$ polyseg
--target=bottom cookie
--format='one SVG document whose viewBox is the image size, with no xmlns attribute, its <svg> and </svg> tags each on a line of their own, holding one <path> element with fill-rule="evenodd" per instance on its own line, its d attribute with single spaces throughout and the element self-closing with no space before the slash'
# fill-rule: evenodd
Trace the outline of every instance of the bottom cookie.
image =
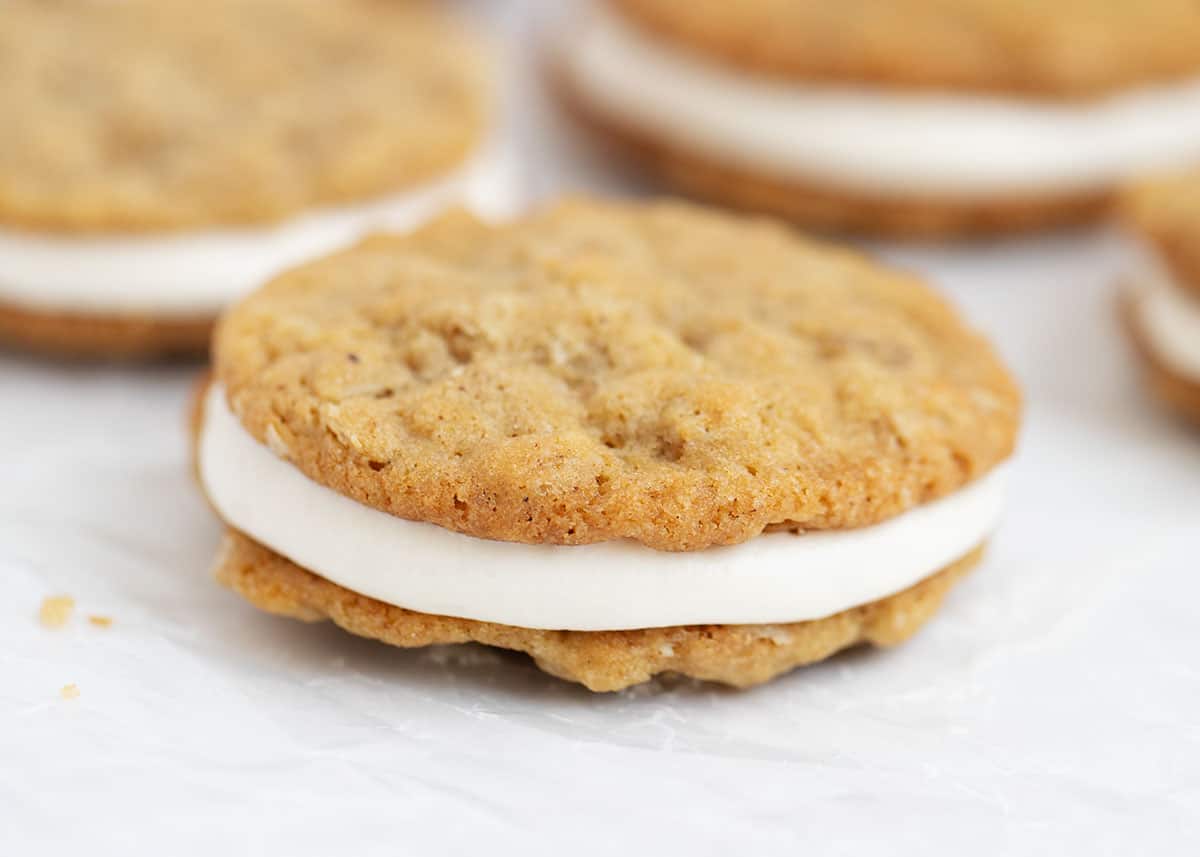
<svg viewBox="0 0 1200 857">
<path fill-rule="evenodd" d="M 219 580 L 258 607 L 272 613 L 306 621 L 331 620 L 348 632 L 405 648 L 472 642 L 524 652 L 546 673 L 581 684 L 594 691 L 616 691 L 648 680 L 659 673 L 671 672 L 739 687 L 754 686 L 799 666 L 822 660 L 838 651 L 864 642 L 885 647 L 907 640 L 932 616 L 953 584 L 980 560 L 983 545 L 936 573 L 898 594 L 821 619 L 790 624 L 685 626 L 637 630 L 590 632 L 529 629 L 480 621 L 426 614 L 399 608 L 356 593 L 313 574 L 235 530 L 228 530 L 215 572 Z"/>
<path fill-rule="evenodd" d="M 1143 374 L 1152 394 L 1175 412 L 1200 425 L 1200 384 L 1174 372 L 1160 359 L 1148 340 L 1139 320 L 1137 297 L 1126 295 L 1121 298 L 1120 309 L 1122 320 L 1142 362 Z"/>
<path fill-rule="evenodd" d="M 812 183 L 771 178 L 687 152 L 589 108 L 572 91 L 563 74 L 553 74 L 560 99 L 579 122 L 642 169 L 690 196 L 747 211 L 777 216 L 807 227 L 832 231 L 883 235 L 904 239 L 928 239 L 1009 234 L 1087 223 L 1103 215 L 1113 201 L 1110 193 L 967 199 L 874 196 Z"/>
<path fill-rule="evenodd" d="M 72 358 L 136 360 L 172 357 L 196 357 L 206 354 L 213 326 L 212 318 L 159 319 L 133 316 L 98 316 L 27 309 L 0 303 L 0 346 L 43 354 Z"/>
</svg>

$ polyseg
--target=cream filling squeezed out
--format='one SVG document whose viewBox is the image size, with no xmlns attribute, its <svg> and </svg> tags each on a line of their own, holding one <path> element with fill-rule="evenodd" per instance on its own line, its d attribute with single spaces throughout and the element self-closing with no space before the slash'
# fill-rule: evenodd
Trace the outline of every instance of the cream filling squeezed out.
<svg viewBox="0 0 1200 857">
<path fill-rule="evenodd" d="M 985 540 L 999 520 L 1004 490 L 1004 466 L 947 497 L 918 507 L 886 522 L 857 530 L 763 534 L 741 544 L 692 552 L 663 552 L 623 540 L 578 546 L 535 545 L 480 539 L 426 523 L 405 520 L 361 504 L 311 480 L 249 435 L 227 405 L 223 388 L 214 383 L 207 395 L 198 452 L 200 477 L 206 493 L 225 522 L 306 569 L 344 587 L 384 602 L 422 612 L 532 628 L 596 631 L 696 624 L 752 624 L 793 622 L 823 617 L 897 593 L 959 559 Z"/>
</svg>

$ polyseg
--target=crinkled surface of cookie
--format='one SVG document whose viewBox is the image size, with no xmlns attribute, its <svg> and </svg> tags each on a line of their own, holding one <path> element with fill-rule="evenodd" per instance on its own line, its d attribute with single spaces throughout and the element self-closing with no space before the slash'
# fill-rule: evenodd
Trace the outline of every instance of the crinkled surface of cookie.
<svg viewBox="0 0 1200 857">
<path fill-rule="evenodd" d="M 481 46 L 431 3 L 376 0 L 210 0 L 201 7 L 183 0 L 76 1 L 12 0 L 0 5 L 0 112 L 8 130 L 0 135 L 0 225 L 63 232 L 162 230 L 271 221 L 313 206 L 335 204 L 404 189 L 458 166 L 480 142 L 487 119 L 489 97 Z"/>
<path fill-rule="evenodd" d="M 939 89 L 960 89 L 1077 98 L 1200 73 L 1200 6 L 1186 0 L 854 0 L 832 3 L 827 0 L 698 0 L 608 0 L 640 24 L 680 45 L 739 67 L 795 79 Z"/>
<path fill-rule="evenodd" d="M 231 311 L 217 329 L 214 363 L 233 410 L 250 433 L 320 483 L 382 511 L 486 538 L 565 545 L 626 538 L 663 550 L 692 550 L 744 541 L 773 526 L 804 530 L 866 526 L 958 489 L 1007 457 L 1012 451 L 1020 409 L 1015 384 L 991 348 L 917 278 L 880 267 L 860 255 L 810 240 L 774 222 L 739 218 L 677 203 L 610 203 L 575 199 L 497 227 L 456 212 L 408 236 L 382 236 L 279 277 Z"/>
</svg>

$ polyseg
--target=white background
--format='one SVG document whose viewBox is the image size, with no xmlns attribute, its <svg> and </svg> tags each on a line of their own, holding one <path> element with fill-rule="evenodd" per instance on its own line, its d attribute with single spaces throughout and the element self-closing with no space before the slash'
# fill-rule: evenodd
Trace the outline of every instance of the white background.
<svg viewBox="0 0 1200 857">
<path fill-rule="evenodd" d="M 999 346 L 1026 386 L 1027 416 L 1007 517 L 986 562 L 951 595 L 942 613 L 910 644 L 888 652 L 855 652 L 741 694 L 692 683 L 655 684 L 603 697 L 544 676 L 523 659 L 474 647 L 406 652 L 259 613 L 209 579 L 219 530 L 188 479 L 183 410 L 196 367 L 77 367 L 0 355 L 0 830 L 0 854 L 126 853 L 449 854 L 496 852 L 757 854 L 813 849 L 820 854 L 1194 854 L 1200 837 L 1200 435 L 1159 412 L 1143 395 L 1113 311 L 1123 252 L 1112 236 L 1096 232 L 957 248 L 875 247 L 891 259 L 928 273 Z M 574 146 L 533 84 L 525 7 L 477 4 L 509 32 L 517 61 L 513 124 L 529 198 L 572 187 L 624 187 Z M 80 608 L 68 628 L 50 632 L 35 621 L 41 599 L 55 593 L 73 594 Z M 109 630 L 87 625 L 86 612 L 113 616 Z M 79 684 L 79 699 L 59 698 L 66 683 Z"/>
</svg>

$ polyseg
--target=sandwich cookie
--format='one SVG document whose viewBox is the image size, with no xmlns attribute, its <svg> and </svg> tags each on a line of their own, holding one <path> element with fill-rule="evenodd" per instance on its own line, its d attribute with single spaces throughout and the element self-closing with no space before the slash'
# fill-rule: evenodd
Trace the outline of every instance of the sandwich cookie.
<svg viewBox="0 0 1200 857">
<path fill-rule="evenodd" d="M 405 647 L 472 641 L 527 652 L 543 670 L 600 691 L 621 689 L 665 671 L 746 687 L 858 643 L 894 644 L 907 638 L 936 611 L 949 587 L 976 561 L 998 518 L 1019 416 L 1019 392 L 991 348 L 920 281 L 775 225 L 679 204 L 622 204 L 578 199 L 497 227 L 457 212 L 406 236 L 381 236 L 278 277 L 225 315 L 214 339 L 214 377 L 201 396 L 194 431 L 199 482 L 229 533 L 216 570 L 221 580 L 264 610 L 308 620 L 329 618 L 351 632 Z"/>
<path fill-rule="evenodd" d="M 1145 366 L 1145 375 L 1154 393 L 1175 410 L 1200 422 L 1200 172 L 1150 180 L 1130 190 L 1122 208 L 1124 226 L 1134 240 L 1136 262 L 1122 293 L 1123 318 Z"/>
<path fill-rule="evenodd" d="M 335 250 L 380 227 L 409 228 L 455 204 L 493 205 L 505 181 L 503 157 L 487 142 L 492 102 L 479 43 L 442 12 L 424 4 L 345 0 L 214 0 L 200 13 L 184 0 L 84 0 L 68 3 L 11 0 L 0 14 L 0 107 L 7 129 L 0 137 L 0 342 L 50 352 L 108 357 L 200 352 L 206 348 L 212 322 L 222 308 L 288 266 Z"/>
<path fill-rule="evenodd" d="M 1098 4 L 1090 0 L 1047 3 L 1005 0 L 859 0 L 849 3 L 702 0 L 593 0 L 585 14 L 557 28 L 551 68 L 558 90 L 576 113 L 666 181 L 684 190 L 733 206 L 783 215 L 810 226 L 911 236 L 1014 231 L 1087 220 L 1102 211 L 1121 182 L 1144 172 L 1200 161 L 1200 5 L 1171 0 Z"/>
</svg>

